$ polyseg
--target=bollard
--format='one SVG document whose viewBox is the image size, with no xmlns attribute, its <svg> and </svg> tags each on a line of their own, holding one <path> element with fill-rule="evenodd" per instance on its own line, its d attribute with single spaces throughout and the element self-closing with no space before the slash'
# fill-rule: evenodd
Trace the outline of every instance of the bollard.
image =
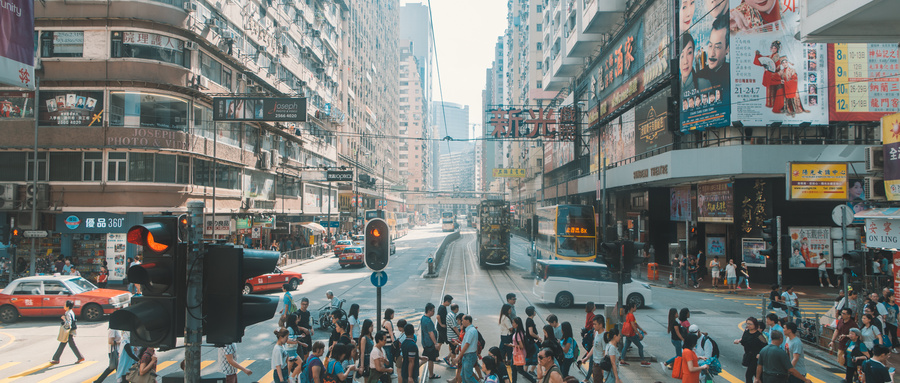
<svg viewBox="0 0 900 383">
<path fill-rule="evenodd" d="M 428 266 L 428 273 L 429 275 L 433 275 L 434 273 L 434 259 L 433 257 L 429 257 L 427 260 Z"/>
</svg>

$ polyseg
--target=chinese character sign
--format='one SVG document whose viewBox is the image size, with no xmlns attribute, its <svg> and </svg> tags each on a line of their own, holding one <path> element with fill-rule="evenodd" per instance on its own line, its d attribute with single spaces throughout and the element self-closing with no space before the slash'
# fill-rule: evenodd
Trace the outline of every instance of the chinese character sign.
<svg viewBox="0 0 900 383">
<path fill-rule="evenodd" d="M 829 105 L 830 119 L 840 121 L 874 121 L 889 113 L 896 112 L 900 107 L 900 83 L 897 78 L 900 73 L 900 65 L 897 44 L 861 44 L 832 44 L 828 46 L 828 88 L 830 99 Z"/>
<path fill-rule="evenodd" d="M 498 178 L 502 177 L 505 178 L 524 178 L 526 175 L 526 169 L 522 168 L 494 168 L 492 173 L 493 177 Z"/>
<path fill-rule="evenodd" d="M 900 247 L 900 222 L 890 219 L 867 219 L 865 221 L 865 228 L 866 246 L 870 248 L 896 248 Z"/>
<path fill-rule="evenodd" d="M 34 62 L 35 54 L 33 1 L 25 0 L 5 0 L 0 7 L 0 55 L 0 84 L 10 85 L 25 89 L 34 90 Z"/>
<path fill-rule="evenodd" d="M 109 275 L 109 280 L 123 280 L 126 276 L 126 234 L 122 233 L 108 233 L 107 236 L 106 257 L 106 261 L 108 265 Z"/>
<path fill-rule="evenodd" d="M 488 123 L 491 127 L 490 135 L 496 138 L 529 138 L 546 137 L 566 141 L 574 140 L 574 132 L 577 110 L 573 107 L 564 107 L 559 109 L 544 108 L 534 109 L 512 109 L 490 110 L 490 118 Z"/>
<path fill-rule="evenodd" d="M 884 177 L 886 198 L 891 201 L 896 201 L 900 200 L 900 113 L 881 117 L 884 164 Z"/>
<path fill-rule="evenodd" d="M 729 122 L 730 96 L 729 85 L 731 81 L 730 59 L 729 28 L 729 5 L 727 0 L 679 0 L 678 34 L 678 52 L 681 112 L 681 131 L 686 132 L 727 126 Z"/>
<path fill-rule="evenodd" d="M 814 269 L 818 268 L 819 264 L 824 261 L 828 267 L 831 267 L 832 261 L 831 236 L 829 227 L 790 227 L 788 231 L 790 239 L 790 250 L 789 267 L 793 269 Z"/>
<path fill-rule="evenodd" d="M 42 91 L 38 102 L 39 114 L 39 124 L 46 126 L 102 126 L 103 114 L 103 91 Z"/>
<path fill-rule="evenodd" d="M 733 221 L 733 182 L 717 182 L 698 185 L 697 197 L 698 217 L 698 222 L 722 222 L 729 223 Z"/>
<path fill-rule="evenodd" d="M 797 162 L 789 164 L 789 199 L 832 200 L 846 201 L 849 195 L 848 190 L 847 163 L 801 163 Z"/>
</svg>

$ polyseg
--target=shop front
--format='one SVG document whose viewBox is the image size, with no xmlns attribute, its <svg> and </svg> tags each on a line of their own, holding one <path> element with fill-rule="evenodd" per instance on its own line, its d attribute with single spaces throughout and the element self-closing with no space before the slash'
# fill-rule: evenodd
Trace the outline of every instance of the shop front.
<svg viewBox="0 0 900 383">
<path fill-rule="evenodd" d="M 100 212 L 57 213 L 56 222 L 56 231 L 60 236 L 60 242 L 61 254 L 72 258 L 72 262 L 86 279 L 95 281 L 100 269 L 105 262 L 109 271 L 109 281 L 115 283 L 125 279 L 128 260 L 135 257 L 137 250 L 136 246 L 127 243 L 126 238 L 128 229 L 134 225 L 141 224 L 143 219 L 142 213 L 115 214 Z"/>
</svg>

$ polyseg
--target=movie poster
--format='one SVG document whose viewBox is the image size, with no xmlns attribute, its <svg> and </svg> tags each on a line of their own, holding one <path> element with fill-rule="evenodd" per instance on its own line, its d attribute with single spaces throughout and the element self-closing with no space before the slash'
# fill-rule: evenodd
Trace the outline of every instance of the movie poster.
<svg viewBox="0 0 900 383">
<path fill-rule="evenodd" d="M 683 187 L 678 187 L 670 188 L 670 220 L 680 222 L 692 220 L 691 197 L 691 186 L 685 186 Z"/>
<path fill-rule="evenodd" d="M 670 88 L 665 88 L 638 105 L 635 109 L 636 120 L 635 127 L 635 154 L 639 155 L 651 151 L 658 150 L 673 143 L 673 135 L 669 130 L 668 124 L 669 114 L 667 102 L 670 94 Z"/>
<path fill-rule="evenodd" d="M 607 159 L 607 165 L 613 164 L 634 157 L 635 153 L 635 110 L 632 108 L 624 113 L 612 119 L 605 127 L 601 129 L 601 146 Z"/>
<path fill-rule="evenodd" d="M 790 247 L 791 254 L 789 260 L 789 266 L 793 269 L 817 269 L 819 264 L 818 258 L 820 253 L 824 256 L 826 264 L 830 267 L 832 262 L 831 241 L 831 228 L 827 227 L 789 227 Z"/>
<path fill-rule="evenodd" d="M 0 120 L 10 118 L 34 118 L 34 92 L 12 91 L 0 91 Z"/>
<path fill-rule="evenodd" d="M 746 126 L 764 126 L 778 121 L 786 125 L 797 125 L 803 122 L 815 124 L 828 124 L 826 44 L 803 44 L 796 38 L 800 29 L 800 1 L 758 0 L 731 0 L 731 55 L 732 102 L 731 120 L 740 121 Z"/>
<path fill-rule="evenodd" d="M 730 120 L 731 94 L 730 90 L 731 76 L 729 49 L 729 0 L 681 0 L 678 17 L 679 49 L 680 96 L 681 106 L 681 132 L 729 126 Z"/>
<path fill-rule="evenodd" d="M 748 267 L 766 267 L 766 256 L 759 254 L 759 252 L 766 249 L 766 242 L 760 238 L 742 238 L 742 261 L 746 263 Z"/>
</svg>

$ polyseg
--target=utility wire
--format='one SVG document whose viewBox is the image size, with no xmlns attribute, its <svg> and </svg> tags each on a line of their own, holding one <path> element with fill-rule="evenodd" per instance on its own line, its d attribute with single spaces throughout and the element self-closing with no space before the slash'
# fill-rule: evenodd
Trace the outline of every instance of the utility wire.
<svg viewBox="0 0 900 383">
<path fill-rule="evenodd" d="M 432 38 L 434 50 L 434 59 L 437 75 L 441 107 L 441 111 L 445 133 L 445 137 L 450 137 L 447 124 L 446 112 L 444 103 L 440 70 L 436 40 L 433 17 L 431 0 L 428 0 L 428 7 L 430 26 L 430 30 Z M 452 151 L 449 140 L 447 142 L 448 154 L 452 154 Z"/>
</svg>

